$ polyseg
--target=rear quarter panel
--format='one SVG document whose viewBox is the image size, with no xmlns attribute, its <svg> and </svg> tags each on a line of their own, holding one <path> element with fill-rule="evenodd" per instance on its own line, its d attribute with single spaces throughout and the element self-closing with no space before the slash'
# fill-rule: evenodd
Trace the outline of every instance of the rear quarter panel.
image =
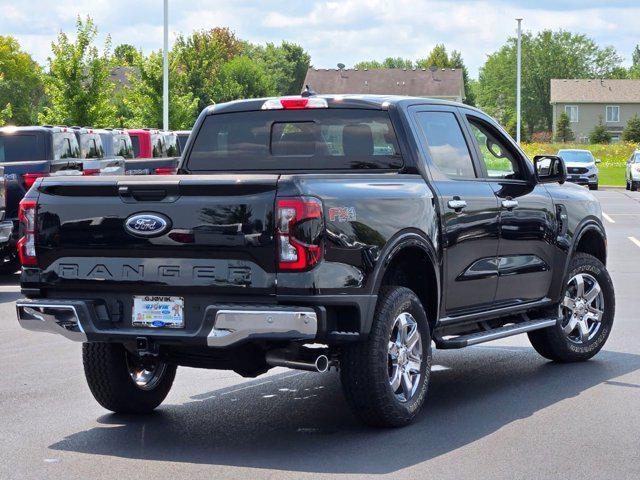
<svg viewBox="0 0 640 480">
<path fill-rule="evenodd" d="M 325 244 L 323 261 L 315 268 L 307 272 L 297 273 L 279 272 L 277 291 L 279 295 L 307 295 L 374 294 L 377 269 L 392 241 L 406 231 L 416 233 L 437 249 L 438 224 L 431 191 L 421 176 L 417 175 L 390 173 L 386 174 L 341 174 L 282 176 L 279 183 L 278 196 L 310 195 L 322 199 L 326 227 Z"/>
</svg>

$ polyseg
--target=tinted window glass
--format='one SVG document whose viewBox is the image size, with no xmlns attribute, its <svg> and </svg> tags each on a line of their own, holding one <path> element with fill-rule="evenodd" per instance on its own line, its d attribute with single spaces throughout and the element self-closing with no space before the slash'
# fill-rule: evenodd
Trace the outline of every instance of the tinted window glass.
<svg viewBox="0 0 640 480">
<path fill-rule="evenodd" d="M 45 160 L 46 158 L 43 137 L 38 135 L 9 134 L 7 135 L 0 135 L 0 162 L 12 162 L 36 160 Z"/>
<path fill-rule="evenodd" d="M 188 162 L 188 169 L 196 171 L 219 170 L 287 170 L 375 168 L 382 169 L 397 169 L 403 165 L 397 144 L 396 137 L 387 112 L 375 110 L 337 109 L 279 110 L 210 115 L 205 120 L 195 140 Z"/>
<path fill-rule="evenodd" d="M 155 158 L 166 157 L 166 147 L 163 136 L 159 134 L 152 134 L 151 137 L 152 147 L 153 145 L 152 156 Z"/>
<path fill-rule="evenodd" d="M 82 158 L 101 158 L 104 156 L 104 152 L 102 148 L 102 144 L 100 138 L 97 134 L 81 134 L 81 138 L 80 142 L 82 154 Z"/>
<path fill-rule="evenodd" d="M 453 112 L 418 112 L 417 119 L 427 141 L 430 157 L 439 170 L 451 178 L 472 178 L 476 176 L 471 156 L 459 124 Z"/>
<path fill-rule="evenodd" d="M 187 134 L 178 134 L 177 136 L 179 147 L 179 153 L 181 153 L 184 151 L 189 135 Z"/>
<path fill-rule="evenodd" d="M 488 177 L 492 178 L 515 179 L 522 179 L 522 176 L 516 155 L 512 152 L 504 139 L 499 138 L 497 133 L 491 128 L 474 118 L 468 117 L 470 124 L 471 130 L 478 145 L 482 159 L 485 165 L 487 171 Z"/>
<path fill-rule="evenodd" d="M 121 156 L 125 158 L 133 158 L 132 142 L 128 135 L 118 135 L 115 139 L 116 148 L 114 154 L 117 156 Z"/>
<path fill-rule="evenodd" d="M 104 153 L 106 157 L 112 157 L 114 154 L 114 136 L 110 133 L 100 133 L 101 142 L 103 147 Z"/>
<path fill-rule="evenodd" d="M 139 158 L 140 154 L 140 148 L 139 137 L 136 135 L 131 135 L 131 140 L 134 158 Z"/>
<path fill-rule="evenodd" d="M 166 147 L 166 155 L 169 157 L 174 157 L 179 155 L 178 151 L 178 147 L 177 136 L 174 134 L 167 134 L 164 136 Z"/>
</svg>

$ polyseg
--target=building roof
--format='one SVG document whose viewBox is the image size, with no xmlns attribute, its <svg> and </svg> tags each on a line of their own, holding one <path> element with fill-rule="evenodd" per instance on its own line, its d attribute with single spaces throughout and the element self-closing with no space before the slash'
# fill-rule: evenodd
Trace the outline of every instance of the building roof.
<svg viewBox="0 0 640 480">
<path fill-rule="evenodd" d="M 310 85 L 313 90 L 322 94 L 365 94 L 398 95 L 420 97 L 456 97 L 465 98 L 462 69 L 352 69 L 317 69 L 309 68 L 305 80 L 305 85 Z"/>
<path fill-rule="evenodd" d="M 580 79 L 551 79 L 551 88 L 550 103 L 640 103 L 640 80 Z"/>
</svg>

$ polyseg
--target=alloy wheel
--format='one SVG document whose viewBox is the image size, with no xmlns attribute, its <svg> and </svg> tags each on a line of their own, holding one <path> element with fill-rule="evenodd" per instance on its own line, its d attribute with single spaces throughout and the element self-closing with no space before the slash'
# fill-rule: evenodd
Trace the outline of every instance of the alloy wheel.
<svg viewBox="0 0 640 480">
<path fill-rule="evenodd" d="M 571 278 L 567 284 L 565 295 L 560 307 L 561 325 L 562 330 L 569 341 L 578 344 L 584 344 L 596 336 L 601 327 L 601 323 L 604 312 L 604 295 L 598 282 L 592 275 L 585 273 L 579 273 Z"/>
<path fill-rule="evenodd" d="M 417 322 L 409 312 L 404 312 L 395 317 L 388 348 L 388 361 L 389 383 L 397 399 L 402 402 L 409 402 L 416 392 L 421 378 L 422 352 L 422 344 Z"/>
</svg>

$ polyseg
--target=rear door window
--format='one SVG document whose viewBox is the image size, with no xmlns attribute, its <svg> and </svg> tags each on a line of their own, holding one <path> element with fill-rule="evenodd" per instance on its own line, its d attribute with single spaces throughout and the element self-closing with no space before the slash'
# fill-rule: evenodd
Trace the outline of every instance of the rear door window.
<svg viewBox="0 0 640 480">
<path fill-rule="evenodd" d="M 333 169 L 397 169 L 402 167 L 402 161 L 395 133 L 387 112 L 378 110 L 339 109 L 279 110 L 208 115 L 196 136 L 186 168 L 193 171 L 248 170 L 310 170 Z"/>
<path fill-rule="evenodd" d="M 18 162 L 23 161 L 46 160 L 46 154 L 44 140 L 44 135 L 15 134 L 0 135 L 0 162 Z"/>
</svg>

